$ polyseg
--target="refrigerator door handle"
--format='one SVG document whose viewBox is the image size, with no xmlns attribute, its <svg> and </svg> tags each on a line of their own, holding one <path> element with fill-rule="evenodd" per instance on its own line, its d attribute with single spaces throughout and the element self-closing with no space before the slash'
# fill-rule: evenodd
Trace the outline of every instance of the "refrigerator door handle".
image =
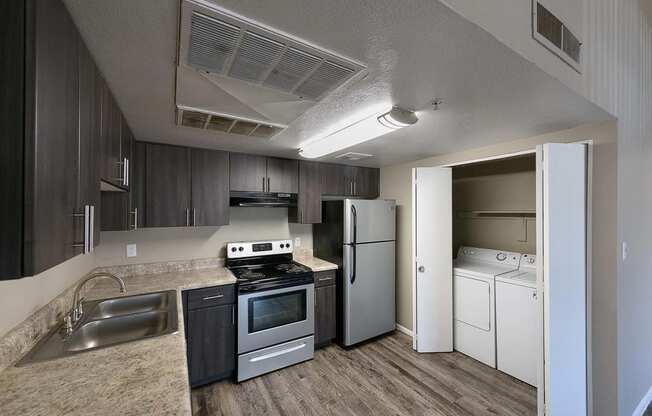
<svg viewBox="0 0 652 416">
<path fill-rule="evenodd" d="M 351 209 L 353 224 L 353 238 L 351 246 L 352 248 L 352 255 L 353 259 L 352 271 L 350 281 L 352 285 L 355 281 L 356 277 L 357 247 L 357 212 L 355 206 L 351 204 Z"/>
</svg>

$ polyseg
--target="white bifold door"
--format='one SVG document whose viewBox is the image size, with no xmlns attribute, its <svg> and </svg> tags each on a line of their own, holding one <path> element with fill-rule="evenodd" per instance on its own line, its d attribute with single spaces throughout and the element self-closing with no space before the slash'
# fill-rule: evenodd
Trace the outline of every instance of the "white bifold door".
<svg viewBox="0 0 652 416">
<path fill-rule="evenodd" d="M 414 348 L 419 352 L 449 352 L 453 350 L 453 306 L 452 203 L 452 172 L 450 168 L 430 167 L 430 168 L 413 168 L 413 252 L 414 258 L 413 269 L 413 316 Z"/>
<path fill-rule="evenodd" d="M 538 286 L 541 333 L 538 373 L 538 390 L 538 415 L 571 416 L 582 416 L 587 414 L 587 295 L 586 291 L 587 261 L 586 228 L 587 214 L 587 146 L 583 144 L 546 144 L 537 147 L 537 280 Z"/>
</svg>

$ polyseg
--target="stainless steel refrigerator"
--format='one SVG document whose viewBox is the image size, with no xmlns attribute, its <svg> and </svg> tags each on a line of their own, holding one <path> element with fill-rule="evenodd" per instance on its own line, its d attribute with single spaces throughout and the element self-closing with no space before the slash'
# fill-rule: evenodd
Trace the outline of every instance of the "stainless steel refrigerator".
<svg viewBox="0 0 652 416">
<path fill-rule="evenodd" d="M 334 201 L 324 201 L 322 208 L 322 223 L 313 225 L 313 248 L 315 256 L 339 265 L 337 282 L 338 296 L 338 342 L 344 346 L 350 346 L 377 336 L 394 330 L 396 323 L 395 300 L 395 238 L 396 208 L 394 200 L 371 200 L 346 199 Z"/>
</svg>

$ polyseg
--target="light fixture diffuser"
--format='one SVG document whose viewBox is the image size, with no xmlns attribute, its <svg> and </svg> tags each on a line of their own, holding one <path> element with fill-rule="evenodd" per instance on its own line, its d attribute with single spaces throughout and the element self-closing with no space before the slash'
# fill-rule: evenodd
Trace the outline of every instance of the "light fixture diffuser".
<svg viewBox="0 0 652 416">
<path fill-rule="evenodd" d="M 392 131 L 415 124 L 419 120 L 414 112 L 396 107 L 378 114 L 377 113 L 347 126 L 324 137 L 310 142 L 299 150 L 300 157 L 308 158 L 318 158 L 355 145 L 371 140 L 384 135 Z"/>
</svg>

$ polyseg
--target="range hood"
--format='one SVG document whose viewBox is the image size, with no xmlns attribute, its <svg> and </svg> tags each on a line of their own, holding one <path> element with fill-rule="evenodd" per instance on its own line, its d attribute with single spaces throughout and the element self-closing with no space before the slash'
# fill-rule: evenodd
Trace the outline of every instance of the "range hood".
<svg viewBox="0 0 652 416">
<path fill-rule="evenodd" d="M 293 193 L 278 193 L 256 192 L 252 192 L 230 191 L 230 206 L 251 207 L 270 207 L 274 208 L 279 207 L 297 207 L 297 194 Z"/>
</svg>

